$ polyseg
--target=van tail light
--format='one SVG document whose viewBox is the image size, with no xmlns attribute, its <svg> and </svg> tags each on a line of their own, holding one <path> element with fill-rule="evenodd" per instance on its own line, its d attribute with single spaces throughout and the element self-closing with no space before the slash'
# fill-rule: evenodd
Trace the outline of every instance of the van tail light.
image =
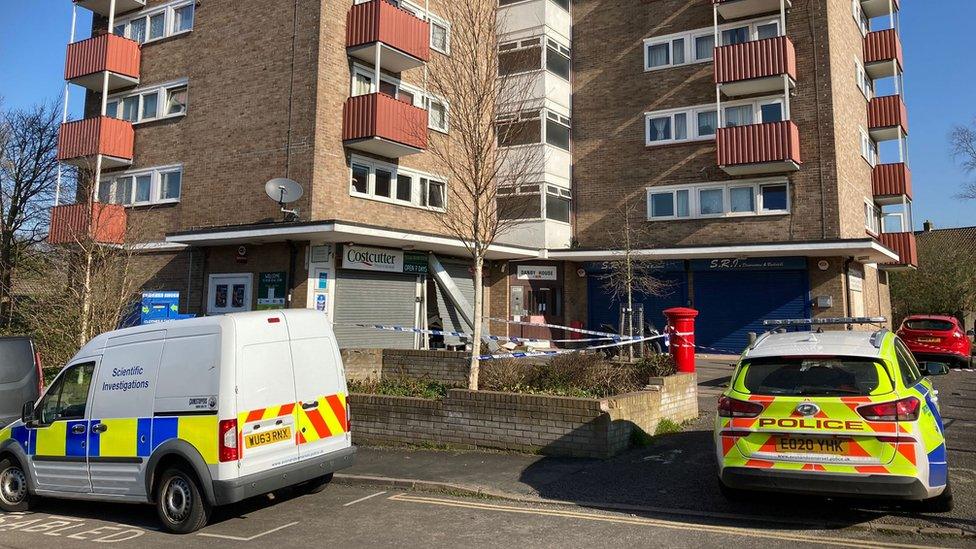
<svg viewBox="0 0 976 549">
<path fill-rule="evenodd" d="M 765 409 L 762 404 L 734 399 L 724 396 L 720 396 L 718 403 L 718 414 L 720 417 L 741 418 L 753 418 L 758 416 Z"/>
<path fill-rule="evenodd" d="M 218 428 L 219 436 L 219 462 L 225 462 L 235 461 L 239 459 L 237 423 L 236 418 L 227 420 L 220 420 Z"/>
<path fill-rule="evenodd" d="M 346 430 L 347 432 L 351 432 L 351 420 L 350 407 L 347 400 L 345 408 L 346 416 Z"/>
<path fill-rule="evenodd" d="M 875 404 L 864 405 L 857 408 L 858 414 L 865 419 L 871 421 L 917 421 L 920 409 L 920 401 L 914 397 L 909 397 L 897 401 Z"/>
</svg>

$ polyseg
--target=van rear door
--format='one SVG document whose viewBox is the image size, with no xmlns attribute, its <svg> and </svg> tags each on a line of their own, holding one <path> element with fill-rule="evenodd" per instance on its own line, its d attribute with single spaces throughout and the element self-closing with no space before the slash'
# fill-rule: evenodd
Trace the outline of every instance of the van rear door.
<svg viewBox="0 0 976 549">
<path fill-rule="evenodd" d="M 351 446 L 350 438 L 345 435 L 349 430 L 346 402 L 346 384 L 341 359 L 335 339 L 325 314 L 314 312 L 288 315 L 291 348 L 295 371 L 299 436 L 298 440 L 301 459 L 305 459 Z"/>
<path fill-rule="evenodd" d="M 235 317 L 238 342 L 245 342 L 238 352 L 237 369 L 237 383 L 238 425 L 241 435 L 239 447 L 240 455 L 240 475 L 245 475 L 262 471 L 298 460 L 298 451 L 296 443 L 295 408 L 296 399 L 294 373 L 286 324 L 280 314 L 271 316 L 247 314 Z"/>
<path fill-rule="evenodd" d="M 23 337 L 13 337 L 11 338 L 0 338 L 0 428 L 15 420 L 20 418 L 22 407 L 27 401 L 38 401 L 40 384 L 39 371 L 33 346 L 29 338 Z"/>
</svg>

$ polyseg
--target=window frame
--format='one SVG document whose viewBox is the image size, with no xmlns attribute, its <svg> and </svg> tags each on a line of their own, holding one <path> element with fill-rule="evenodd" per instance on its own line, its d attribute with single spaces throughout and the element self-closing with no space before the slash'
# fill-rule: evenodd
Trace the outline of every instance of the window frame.
<svg viewBox="0 0 976 549">
<path fill-rule="evenodd" d="M 646 215 L 648 221 L 667 221 L 701 219 L 715 219 L 745 217 L 762 217 L 788 215 L 792 214 L 792 203 L 790 193 L 791 184 L 788 178 L 774 177 L 768 178 L 735 180 L 699 183 L 690 185 L 673 185 L 646 188 Z M 786 210 L 766 210 L 762 191 L 764 187 L 784 186 L 786 191 Z M 731 212 L 731 191 L 738 188 L 752 188 L 753 211 Z M 705 214 L 701 213 L 701 191 L 722 190 L 723 212 Z M 652 216 L 652 195 L 671 194 L 673 211 L 673 216 Z M 684 216 L 679 215 L 677 196 L 679 192 L 688 192 L 688 215 Z"/>
<path fill-rule="evenodd" d="M 860 143 L 859 147 L 860 151 L 860 156 L 873 168 L 878 165 L 879 158 L 879 154 L 876 142 L 870 137 L 870 133 L 862 127 L 859 127 L 859 131 Z"/>
<path fill-rule="evenodd" d="M 186 115 L 189 109 L 189 90 L 188 79 L 182 79 L 161 84 L 136 88 L 122 93 L 110 95 L 107 100 L 107 112 L 112 109 L 111 105 L 115 104 L 115 119 L 126 120 L 122 115 L 124 111 L 123 104 L 126 99 L 138 97 L 138 103 L 136 107 L 137 119 L 129 122 L 135 126 L 141 124 L 182 117 Z M 179 88 L 186 88 L 186 99 L 182 113 L 168 114 L 167 109 L 170 91 Z M 156 116 L 152 118 L 145 118 L 143 110 L 145 101 L 144 96 L 157 94 Z"/>
<path fill-rule="evenodd" d="M 855 56 L 854 60 L 855 66 L 855 83 L 858 88 L 867 101 L 871 101 L 871 99 L 875 97 L 875 88 L 873 79 L 870 78 L 863 64 L 859 58 Z"/>
<path fill-rule="evenodd" d="M 391 204 L 438 212 L 446 212 L 448 203 L 448 194 L 447 179 L 436 175 L 423 172 L 357 155 L 351 155 L 348 167 L 349 191 L 349 196 Z M 377 195 L 375 189 L 377 170 L 391 174 L 390 196 Z M 363 193 L 356 190 L 353 185 L 353 169 L 355 165 L 367 169 L 367 191 Z M 429 206 L 429 182 L 443 185 L 443 207 Z M 409 201 L 398 198 L 401 176 L 409 177 L 411 182 L 410 197 Z M 427 197 L 421 196 L 425 190 L 422 184 L 422 180 L 427 180 Z"/>
<path fill-rule="evenodd" d="M 642 54 L 644 58 L 644 71 L 649 72 L 709 62 L 714 61 L 714 47 L 720 47 L 725 44 L 713 43 L 712 54 L 706 58 L 700 58 L 696 56 L 698 39 L 706 36 L 715 37 L 716 29 L 720 41 L 724 31 L 742 27 L 748 27 L 749 42 L 758 41 L 758 27 L 773 23 L 777 25 L 777 36 L 784 36 L 783 30 L 778 17 L 774 18 L 766 16 L 720 25 L 716 28 L 712 26 L 694 29 L 677 33 L 647 37 L 643 39 Z M 650 47 L 656 46 L 668 44 L 669 60 L 667 65 L 651 66 L 648 51 Z M 683 47 L 683 63 L 674 63 L 674 43 L 678 40 L 684 40 Z"/>
<path fill-rule="evenodd" d="M 548 146 L 567 152 L 572 152 L 572 118 L 547 107 L 526 109 L 518 112 L 501 113 L 495 117 L 496 143 L 499 147 L 511 148 L 520 147 Z M 500 143 L 501 133 L 498 128 L 503 125 L 535 120 L 539 120 L 540 128 L 539 140 L 527 143 L 522 143 L 511 145 L 504 145 Z M 548 132 L 547 125 L 550 121 L 568 129 L 569 137 L 569 147 L 565 148 L 548 142 Z"/>
<path fill-rule="evenodd" d="M 121 205 L 125 207 L 143 207 L 178 203 L 181 201 L 184 182 L 184 164 L 172 164 L 157 167 L 129 170 L 104 174 L 95 189 L 95 196 L 97 201 L 104 203 Z M 175 198 L 162 198 L 162 175 L 174 172 L 180 172 L 180 195 Z M 138 177 L 150 175 L 150 200 L 135 202 L 136 188 L 136 182 Z M 116 199 L 118 181 L 126 178 L 132 178 L 132 186 L 129 192 L 129 203 L 118 203 Z M 109 202 L 104 202 L 99 199 L 103 187 L 107 182 L 110 186 L 108 192 Z"/>
<path fill-rule="evenodd" d="M 882 233 L 882 213 L 880 208 L 876 205 L 872 199 L 865 197 L 864 200 L 864 209 L 865 219 L 864 224 L 866 232 L 871 235 L 877 237 Z"/>
<path fill-rule="evenodd" d="M 406 104 L 428 111 L 428 129 L 446 134 L 450 132 L 450 104 L 445 98 L 432 94 L 402 81 L 401 79 L 381 73 L 379 80 L 393 86 L 396 90 L 395 99 L 403 101 L 400 96 L 401 91 L 411 94 L 413 100 Z M 350 86 L 349 91 L 350 97 L 379 93 L 379 83 L 373 82 L 375 75 L 375 71 L 358 63 L 354 63 L 350 72 Z M 444 118 L 445 125 L 441 127 L 433 124 L 433 117 L 430 116 L 429 103 L 436 103 L 444 106 L 445 111 Z M 359 75 L 367 77 L 370 82 L 370 91 L 365 94 L 356 94 L 356 78 Z"/>
<path fill-rule="evenodd" d="M 448 56 L 451 54 L 451 23 L 445 19 L 426 9 L 422 6 L 406 0 L 400 0 L 394 4 L 398 3 L 400 7 L 412 13 L 418 18 L 430 23 L 429 44 L 431 49 L 441 54 Z M 433 37 L 435 25 L 445 29 L 445 48 L 441 48 L 435 45 Z M 355 4 L 362 3 L 367 0 L 357 0 Z"/>
<path fill-rule="evenodd" d="M 115 29 L 120 26 L 124 26 L 122 37 L 131 39 L 131 22 L 141 19 L 146 22 L 145 40 L 139 43 L 144 45 L 164 40 L 169 38 L 186 34 L 192 31 L 196 23 L 196 0 L 176 0 L 166 4 L 149 7 L 133 14 L 129 14 L 115 19 L 114 28 L 109 30 L 115 35 Z M 175 31 L 176 19 L 176 10 L 188 6 L 193 10 L 193 23 L 189 29 Z M 151 18 L 160 14 L 164 15 L 164 29 L 162 37 L 150 38 Z"/>
<path fill-rule="evenodd" d="M 727 116 L 718 117 L 715 103 L 657 111 L 644 112 L 645 146 L 650 147 L 673 144 L 712 140 L 716 138 L 718 129 L 726 127 Z M 762 123 L 762 109 L 763 105 L 779 104 L 783 120 L 789 120 L 785 115 L 785 98 L 780 95 L 774 95 L 742 100 L 722 102 L 722 108 L 751 107 L 753 124 Z M 666 117 L 671 117 L 671 135 L 669 139 L 651 141 L 650 136 L 650 120 Z M 716 133 L 702 135 L 699 131 L 698 119 L 699 115 L 708 112 L 716 112 Z M 675 116 L 679 114 L 686 114 L 686 139 L 676 139 Z M 723 125 L 718 125 L 719 117 Z"/>
<path fill-rule="evenodd" d="M 550 183 L 545 183 L 544 193 L 540 185 L 541 213 L 543 221 L 569 225 L 572 220 L 572 214 L 573 200 L 572 191 L 568 188 Z M 555 218 L 549 216 L 548 197 L 553 196 L 560 200 L 564 200 L 568 202 L 568 219 L 565 221 Z"/>
<path fill-rule="evenodd" d="M 861 4 L 861 0 L 851 0 L 852 8 L 852 16 L 858 29 L 861 33 L 865 38 L 870 31 L 870 20 L 864 12 Z"/>
</svg>

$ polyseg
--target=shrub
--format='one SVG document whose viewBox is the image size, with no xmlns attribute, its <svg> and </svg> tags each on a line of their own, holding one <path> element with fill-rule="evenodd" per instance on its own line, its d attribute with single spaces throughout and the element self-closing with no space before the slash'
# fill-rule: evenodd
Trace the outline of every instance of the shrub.
<svg viewBox="0 0 976 549">
<path fill-rule="evenodd" d="M 679 424 L 667 418 L 662 418 L 659 422 L 655 430 L 655 435 L 661 435 L 665 434 L 676 433 L 682 431 L 682 426 Z"/>
<path fill-rule="evenodd" d="M 348 381 L 348 388 L 350 392 L 394 396 L 399 396 L 423 398 L 433 400 L 438 400 L 443 398 L 451 387 L 446 384 L 437 381 L 426 379 L 416 379 L 403 376 L 396 376 L 381 380 L 370 379 L 365 381 L 353 380 Z"/>
</svg>

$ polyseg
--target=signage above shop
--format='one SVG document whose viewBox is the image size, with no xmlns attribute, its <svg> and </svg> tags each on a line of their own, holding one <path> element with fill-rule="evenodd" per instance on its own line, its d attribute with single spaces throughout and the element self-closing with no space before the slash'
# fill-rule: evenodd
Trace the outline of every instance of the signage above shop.
<svg viewBox="0 0 976 549">
<path fill-rule="evenodd" d="M 403 265 L 404 259 L 402 251 L 353 245 L 344 246 L 342 267 L 348 269 L 391 272 L 403 273 Z"/>
<path fill-rule="evenodd" d="M 787 257 L 785 258 L 724 258 L 697 260 L 691 261 L 691 267 L 693 271 L 748 271 L 771 270 L 807 270 L 807 260 L 802 257 Z"/>
<path fill-rule="evenodd" d="M 558 270 L 557 266 L 533 265 L 517 265 L 517 280 L 535 280 L 554 281 L 558 279 Z"/>
<path fill-rule="evenodd" d="M 405 251 L 404 253 L 403 264 L 403 272 L 410 274 L 427 274 L 429 264 L 427 254 L 424 252 Z"/>
<path fill-rule="evenodd" d="M 333 258 L 333 244 L 326 244 L 322 245 L 312 245 L 309 256 L 309 261 L 312 263 L 331 263 Z"/>
</svg>

